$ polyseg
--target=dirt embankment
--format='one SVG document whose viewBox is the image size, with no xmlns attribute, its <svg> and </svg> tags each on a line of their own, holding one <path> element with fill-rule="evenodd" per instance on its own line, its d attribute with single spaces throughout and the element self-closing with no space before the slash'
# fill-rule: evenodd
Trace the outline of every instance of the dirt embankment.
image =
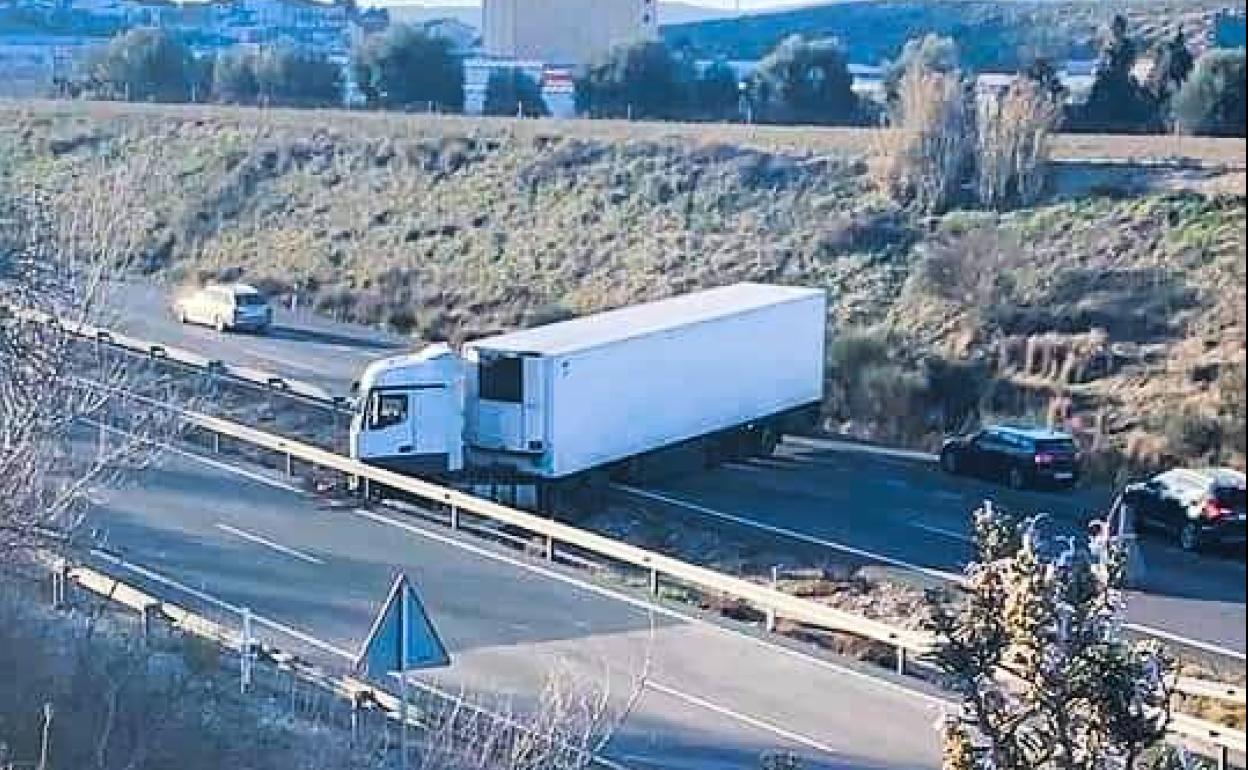
<svg viewBox="0 0 1248 770">
<path fill-rule="evenodd" d="M 1054 200 L 1010 214 L 955 212 L 933 220 L 902 210 L 870 189 L 865 160 L 878 144 L 869 131 L 540 121 L 478 121 L 312 112 L 43 103 L 0 107 L 0 184 L 18 191 L 39 190 L 54 212 L 99 195 L 124 196 L 143 232 L 137 269 L 171 281 L 241 276 L 278 295 L 295 293 L 327 315 L 393 327 L 421 341 L 470 337 L 736 280 L 763 280 L 819 286 L 829 291 L 829 419 L 834 428 L 927 447 L 943 432 L 986 415 L 1030 416 L 1075 427 L 1111 471 L 1127 456 L 1147 465 L 1178 459 L 1243 464 L 1244 252 L 1243 142 L 1162 138 L 1062 137 Z"/>
</svg>

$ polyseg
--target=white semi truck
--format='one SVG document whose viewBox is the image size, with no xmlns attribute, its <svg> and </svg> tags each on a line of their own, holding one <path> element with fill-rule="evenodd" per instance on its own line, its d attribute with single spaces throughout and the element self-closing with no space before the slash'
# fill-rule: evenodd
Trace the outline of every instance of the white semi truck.
<svg viewBox="0 0 1248 770">
<path fill-rule="evenodd" d="M 367 366 L 358 384 L 360 407 L 351 425 L 351 454 L 358 460 L 403 473 L 436 478 L 512 504 L 541 508 L 552 505 L 552 495 L 604 477 L 636 477 L 650 463 L 669 464 L 672 453 L 692 448 L 709 460 L 772 452 L 782 433 L 816 413 L 823 391 L 826 300 L 822 290 L 750 283 L 740 283 L 472 341 L 459 352 L 441 343 L 416 353 L 379 360 Z"/>
</svg>

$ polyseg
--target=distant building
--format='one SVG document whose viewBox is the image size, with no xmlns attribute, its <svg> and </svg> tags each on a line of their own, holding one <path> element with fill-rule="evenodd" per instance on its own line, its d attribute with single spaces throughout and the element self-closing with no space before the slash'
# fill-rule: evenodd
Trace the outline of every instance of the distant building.
<svg viewBox="0 0 1248 770">
<path fill-rule="evenodd" d="M 574 66 L 587 65 L 605 56 L 613 46 L 630 41 L 658 36 L 658 0 L 483 0 L 483 47 L 485 56 L 522 60 L 536 60 Z"/>
</svg>

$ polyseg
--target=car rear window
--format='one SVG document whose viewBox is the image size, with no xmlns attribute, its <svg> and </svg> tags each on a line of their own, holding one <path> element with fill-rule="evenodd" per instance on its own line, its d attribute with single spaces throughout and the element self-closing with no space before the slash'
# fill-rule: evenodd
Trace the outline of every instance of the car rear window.
<svg viewBox="0 0 1248 770">
<path fill-rule="evenodd" d="M 240 293 L 235 295 L 235 304 L 239 306 L 258 306 L 266 304 L 263 297 L 258 294 L 248 293 Z"/>
<path fill-rule="evenodd" d="M 1077 448 L 1072 440 L 1068 439 L 1045 439 L 1036 442 L 1036 452 L 1055 454 L 1076 454 Z"/>
<path fill-rule="evenodd" d="M 1214 497 L 1223 505 L 1235 510 L 1241 511 L 1245 510 L 1246 500 L 1246 495 L 1245 488 L 1241 487 L 1217 487 L 1214 491 Z"/>
</svg>

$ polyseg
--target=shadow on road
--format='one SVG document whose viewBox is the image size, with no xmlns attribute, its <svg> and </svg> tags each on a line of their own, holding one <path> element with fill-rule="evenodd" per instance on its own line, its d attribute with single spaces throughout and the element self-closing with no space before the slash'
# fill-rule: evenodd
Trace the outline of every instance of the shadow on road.
<svg viewBox="0 0 1248 770">
<path fill-rule="evenodd" d="M 297 327 L 282 325 L 274 325 L 267 330 L 266 335 L 271 338 L 295 342 L 304 342 L 321 344 L 346 346 L 371 350 L 403 350 L 406 346 L 400 342 L 302 327 Z"/>
</svg>

